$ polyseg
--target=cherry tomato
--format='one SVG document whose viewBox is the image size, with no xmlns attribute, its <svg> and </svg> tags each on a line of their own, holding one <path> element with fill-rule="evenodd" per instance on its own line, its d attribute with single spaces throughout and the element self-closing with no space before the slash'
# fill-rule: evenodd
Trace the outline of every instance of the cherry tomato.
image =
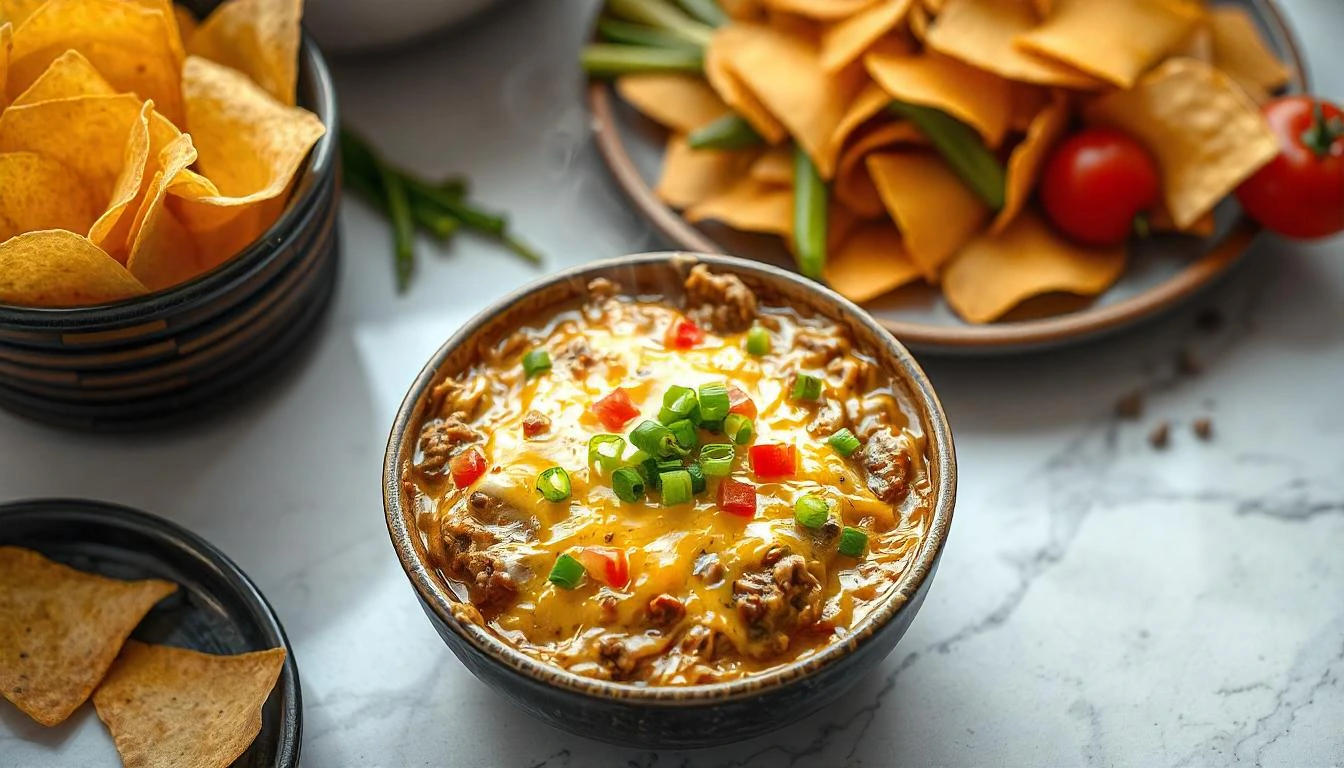
<svg viewBox="0 0 1344 768">
<path fill-rule="evenodd" d="M 718 488 L 717 499 L 718 507 L 725 512 L 742 517 L 751 518 L 755 516 L 757 501 L 755 487 L 747 483 L 728 477 L 721 480 Z"/>
<path fill-rule="evenodd" d="M 686 350 L 691 349 L 704 341 L 705 337 L 704 331 L 689 319 L 683 317 L 675 320 L 669 325 L 664 338 L 664 347 L 670 350 Z"/>
<path fill-rule="evenodd" d="M 1057 229 L 1074 240 L 1088 245 L 1108 246 L 1122 243 L 1132 230 L 1136 217 L 1152 208 L 1159 202 L 1160 179 L 1156 163 L 1145 148 L 1128 135 L 1109 128 L 1088 128 L 1072 135 L 1060 144 L 1046 162 L 1040 188 L 1040 197 L 1045 211 Z"/>
<path fill-rule="evenodd" d="M 729 412 L 739 414 L 749 419 L 755 419 L 758 413 L 757 408 L 754 402 L 746 392 L 734 386 L 729 386 L 728 391 L 730 403 L 730 408 Z"/>
<path fill-rule="evenodd" d="M 466 488 L 482 476 L 486 471 L 486 462 L 480 450 L 475 447 L 470 447 L 453 456 L 449 463 L 449 468 L 454 484 L 458 488 Z"/>
<path fill-rule="evenodd" d="M 605 427 L 613 432 L 619 431 L 631 420 L 639 415 L 639 411 L 625 390 L 618 387 L 611 393 L 595 402 L 589 409 L 595 414 Z"/>
<path fill-rule="evenodd" d="M 794 446 L 790 444 L 759 444 L 751 446 L 749 453 L 752 471 L 755 476 L 762 479 L 773 478 L 790 478 L 796 473 L 796 451 Z"/>
<path fill-rule="evenodd" d="M 625 550 L 609 547 L 590 546 L 577 552 L 576 557 L 591 577 L 600 582 L 618 589 L 624 589 L 630 582 L 628 559 Z"/>
<path fill-rule="evenodd" d="M 1284 236 L 1297 239 L 1314 239 L 1326 237 L 1344 230 L 1344 112 L 1336 105 L 1307 96 L 1287 96 L 1265 104 L 1263 112 L 1280 145 L 1280 154 L 1240 185 L 1235 194 L 1249 215 L 1266 227 Z"/>
</svg>

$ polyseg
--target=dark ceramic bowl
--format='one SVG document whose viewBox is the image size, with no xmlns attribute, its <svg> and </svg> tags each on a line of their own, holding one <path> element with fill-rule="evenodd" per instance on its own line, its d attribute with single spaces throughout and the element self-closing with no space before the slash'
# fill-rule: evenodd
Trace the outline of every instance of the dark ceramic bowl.
<svg viewBox="0 0 1344 768">
<path fill-rule="evenodd" d="M 337 231 L 339 192 L 336 132 L 339 122 L 334 85 L 318 48 L 305 36 L 300 50 L 299 103 L 317 114 L 327 129 L 300 170 L 285 211 L 268 231 L 234 258 L 184 284 L 123 302 L 76 308 L 35 308 L 0 305 L 0 406 L 35 419 L 80 429 L 119 430 L 158 427 L 235 402 L 296 356 L 296 350 L 316 328 L 334 290 L 339 250 Z M 207 11 L 214 3 L 188 3 L 197 12 Z"/>
<path fill-rule="evenodd" d="M 598 262 L 558 273 L 511 294 L 471 320 L 440 348 L 419 375 L 402 404 L 391 431 L 383 472 L 384 508 L 393 545 L 429 619 L 450 648 L 476 676 L 546 723 L 595 739 L 648 748 L 700 747 L 743 739 L 781 727 L 837 700 L 887 656 L 911 623 L 928 590 L 951 523 L 956 482 L 954 449 L 945 416 L 928 380 L 909 352 L 868 314 L 822 286 L 775 267 L 725 256 L 655 253 Z M 487 629 L 465 618 L 461 605 L 439 572 L 428 565 L 426 548 L 415 522 L 416 506 L 406 493 L 400 477 L 412 457 L 430 386 L 471 366 L 481 349 L 585 294 L 588 282 L 601 276 L 615 281 L 628 294 L 661 294 L 677 301 L 685 275 L 695 263 L 706 263 L 714 272 L 734 274 L 772 302 L 782 302 L 833 320 L 850 329 L 859 347 L 870 350 L 902 389 L 908 414 L 926 435 L 933 506 L 929 530 L 914 566 L 845 642 L 834 644 L 812 656 L 762 674 L 731 682 L 680 687 L 656 687 L 604 681 L 580 676 L 522 654 Z"/>
</svg>

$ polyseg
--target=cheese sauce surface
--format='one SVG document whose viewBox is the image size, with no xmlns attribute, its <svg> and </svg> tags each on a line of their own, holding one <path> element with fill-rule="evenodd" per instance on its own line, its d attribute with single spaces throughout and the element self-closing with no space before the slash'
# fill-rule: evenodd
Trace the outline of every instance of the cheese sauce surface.
<svg viewBox="0 0 1344 768">
<path fill-rule="evenodd" d="M 616 298 L 602 285 L 590 302 L 504 340 L 469 371 L 441 383 L 408 479 L 416 490 L 420 527 L 433 560 L 461 597 L 475 605 L 475 618 L 527 654 L 588 676 L 661 685 L 691 684 L 736 678 L 796 660 L 840 639 L 887 593 L 914 562 L 928 523 L 931 494 L 925 465 L 925 443 L 888 375 L 832 321 L 750 303 L 750 312 L 716 302 L 688 309 L 704 336 L 686 350 L 673 338 L 688 314 L 657 299 Z M 717 476 L 687 503 L 667 505 L 652 486 L 638 502 L 618 499 L 610 474 L 589 463 L 589 440 L 611 432 L 626 437 L 644 420 L 656 420 L 671 385 L 695 388 L 715 382 L 744 392 L 756 409 L 750 444 L 736 446 L 730 478 L 755 487 L 755 514 L 749 518 L 719 508 Z M 547 579 L 559 557 L 591 548 L 623 559 L 629 583 L 615 583 L 592 564 L 574 589 Z M 797 470 L 783 478 L 758 478 L 748 454 L 752 445 L 794 446 Z M 602 423 L 592 406 L 620 387 L 639 412 L 617 431 Z M 548 502 L 537 489 L 538 475 L 552 466 L 565 469 L 572 489 L 565 501 Z M 829 504 L 829 522 L 809 529 L 795 520 L 795 503 L 809 493 Z M 842 527 L 854 527 L 867 534 L 867 549 L 856 557 L 839 552 Z M 792 386 L 800 373 L 822 380 L 823 394 L 816 402 L 795 399 Z M 758 356 L 747 353 L 746 331 L 752 324 L 769 332 L 771 352 Z M 862 447 L 846 458 L 827 439 L 843 427 L 859 437 Z M 543 348 L 553 362 L 549 370 L 528 376 L 522 356 Z M 699 429 L 698 444 L 731 442 L 724 434 Z M 485 460 L 476 478 L 467 466 L 472 451 Z"/>
</svg>

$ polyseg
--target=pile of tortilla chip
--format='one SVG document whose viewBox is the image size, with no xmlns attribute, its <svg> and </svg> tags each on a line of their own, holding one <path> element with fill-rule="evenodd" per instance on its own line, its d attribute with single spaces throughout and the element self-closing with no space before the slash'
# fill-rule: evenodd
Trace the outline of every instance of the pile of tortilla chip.
<svg viewBox="0 0 1344 768">
<path fill-rule="evenodd" d="M 122 300 L 182 283 L 226 261 L 259 237 L 281 215 L 292 183 L 324 128 L 318 117 L 295 105 L 301 0 L 227 0 L 201 23 L 169 0 L 0 0 L 0 285 L 0 303 L 29 306 L 79 306 Z"/>
<path fill-rule="evenodd" d="M 279 676 L 286 654 L 283 648 L 231 656 L 218 656 L 165 646 L 147 645 L 127 638 L 154 605 L 178 590 L 176 585 L 162 580 L 121 581 L 83 572 L 58 564 L 31 550 L 0 545 L 0 694 L 42 725 L 58 726 L 92 696 L 97 715 L 107 726 L 126 767 L 226 768 L 248 749 L 261 730 L 261 710 Z"/>
<path fill-rule="evenodd" d="M 917 280 L 939 288 L 952 308 L 969 323 L 998 321 L 1029 298 L 1057 292 L 1091 297 L 1107 290 L 1126 269 L 1127 247 L 1100 249 L 1080 246 L 1055 233 L 1032 200 L 1039 172 L 1060 138 L 1082 126 L 1105 125 L 1125 131 L 1145 145 L 1158 163 L 1163 181 L 1162 208 L 1151 217 L 1154 230 L 1204 237 L 1213 235 L 1212 211 L 1237 185 L 1277 154 L 1277 144 L 1257 106 L 1289 81 L 1292 72 L 1272 54 L 1244 9 L 1189 0 L 738 0 L 720 3 L 733 20 L 716 29 L 704 53 L 704 75 L 638 74 L 619 77 L 615 89 L 633 107 L 671 130 L 657 194 L 693 222 L 716 220 L 740 230 L 778 235 L 789 245 L 793 229 L 792 145 L 803 149 L 829 186 L 827 281 L 840 292 L 857 301 L 868 301 Z M 894 100 L 941 110 L 967 125 L 1006 169 L 1004 204 L 995 211 L 967 186 L 918 128 L 884 108 Z M 765 141 L 764 146 L 732 151 L 694 150 L 686 142 L 687 133 L 735 112 Z"/>
</svg>

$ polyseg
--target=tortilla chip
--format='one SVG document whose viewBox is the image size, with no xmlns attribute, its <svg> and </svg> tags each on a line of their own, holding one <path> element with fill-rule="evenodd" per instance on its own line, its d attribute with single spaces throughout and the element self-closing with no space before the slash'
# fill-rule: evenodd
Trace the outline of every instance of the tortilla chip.
<svg viewBox="0 0 1344 768">
<path fill-rule="evenodd" d="M 1208 63 L 1213 63 L 1213 37 L 1211 27 L 1206 17 L 1202 17 L 1193 24 L 1185 36 L 1169 53 L 1169 57 L 1184 57 L 1193 58 Z"/>
<path fill-rule="evenodd" d="M 1234 82 L 1213 67 L 1191 59 L 1170 59 L 1145 76 L 1133 90 L 1112 92 L 1084 107 L 1086 121 L 1118 128 L 1144 144 L 1157 160 L 1162 176 L 1165 202 L 1178 228 L 1186 229 L 1279 152 L 1276 139 L 1257 107 Z"/>
<path fill-rule="evenodd" d="M 920 278 L 922 273 L 906 252 L 900 234 L 889 220 L 862 222 L 828 257 L 824 275 L 828 284 L 840 294 L 856 302 L 868 301 Z"/>
<path fill-rule="evenodd" d="M 194 244 L 187 230 L 165 206 L 168 186 L 177 176 L 195 161 L 197 154 L 189 135 L 179 135 L 160 151 L 155 174 L 143 197 L 131 229 L 133 239 L 127 262 L 128 271 L 150 290 L 158 290 L 184 282 L 205 270 L 208 266 L 199 262 Z"/>
<path fill-rule="evenodd" d="M 922 7 L 931 15 L 935 16 L 941 12 L 945 4 L 945 0 L 922 0 Z"/>
<path fill-rule="evenodd" d="M 761 0 L 718 0 L 718 4 L 729 17 L 738 21 L 759 21 L 764 12 Z"/>
<path fill-rule="evenodd" d="M 991 211 L 969 187 L 951 170 L 940 156 L 927 152 L 873 154 L 866 159 L 867 167 L 888 212 L 903 234 L 906 250 L 929 283 L 937 283 L 942 266 L 968 241 L 978 233 L 991 216 Z"/>
<path fill-rule="evenodd" d="M 1005 205 L 996 216 L 991 227 L 993 233 L 1002 232 L 1029 202 L 1042 168 L 1049 154 L 1068 128 L 1071 115 L 1067 96 L 1057 92 L 1049 105 L 1039 112 L 1029 127 L 1023 140 L 1014 148 L 1009 157 L 1006 172 Z"/>
<path fill-rule="evenodd" d="M 704 201 L 688 209 L 685 218 L 693 223 L 714 219 L 740 231 L 767 233 L 789 237 L 793 230 L 793 189 L 764 184 L 748 177 L 741 180 L 726 192 Z"/>
<path fill-rule="evenodd" d="M 705 52 L 704 70 L 707 81 L 722 100 L 738 114 L 742 116 L 768 143 L 775 144 L 782 142 L 787 136 L 785 128 L 765 107 L 746 85 L 731 63 L 735 51 L 753 34 L 752 30 L 766 29 L 758 25 L 742 24 L 730 24 L 716 30 Z"/>
<path fill-rule="evenodd" d="M 876 218 L 884 215 L 885 211 L 881 198 L 864 161 L 867 156 L 877 149 L 899 145 L 923 146 L 928 144 L 926 137 L 909 122 L 901 121 L 885 124 L 865 133 L 846 149 L 840 160 L 836 176 L 832 184 L 832 195 L 861 218 Z"/>
<path fill-rule="evenodd" d="M 1018 132 L 1026 132 L 1039 113 L 1051 103 L 1051 89 L 1023 83 L 1013 83 L 1009 129 Z"/>
<path fill-rule="evenodd" d="M 794 173 L 793 168 L 793 152 L 790 147 L 771 147 L 762 153 L 751 165 L 748 173 L 750 177 L 764 184 L 783 186 L 792 186 Z"/>
<path fill-rule="evenodd" d="M 1191 225 L 1183 229 L 1177 227 L 1165 205 L 1160 204 L 1148 213 L 1148 226 L 1153 233 L 1172 233 L 1183 234 L 1201 238 L 1213 237 L 1216 229 L 1216 222 L 1214 212 L 1210 211 L 1201 216 Z"/>
<path fill-rule="evenodd" d="M 132 94 L 118 94 L 107 96 L 85 96 L 11 107 L 0 114 L 0 152 L 29 151 L 47 155 L 67 165 L 88 183 L 90 194 L 97 201 L 109 201 L 123 166 L 125 144 L 133 124 L 140 120 L 142 102 Z"/>
<path fill-rule="evenodd" d="M 7 86 L 9 62 L 12 45 L 12 38 L 13 28 L 11 23 L 0 23 L 0 110 L 9 103 Z"/>
<path fill-rule="evenodd" d="M 133 123 L 123 153 L 123 164 L 105 210 L 89 230 L 89 239 L 121 263 L 127 263 L 132 240 L 132 225 L 141 204 L 149 191 L 144 183 L 146 179 L 152 179 L 158 168 L 160 153 L 171 143 L 183 135 L 174 125 L 155 111 L 153 102 L 145 102 L 141 108 L 139 120 Z"/>
<path fill-rule="evenodd" d="M 615 89 L 622 98 L 645 116 L 678 133 L 688 133 L 730 113 L 730 109 L 707 83 L 699 77 L 671 74 L 642 74 L 619 77 L 615 82 Z"/>
<path fill-rule="evenodd" d="M 844 145 L 851 135 L 865 123 L 883 110 L 891 101 L 890 96 L 877 84 L 869 81 L 853 100 L 832 135 L 826 151 L 833 163 L 839 158 Z"/>
<path fill-rule="evenodd" d="M 211 655 L 174 647 L 149 645 L 132 640 L 128 641 L 93 700 L 98 716 L 107 725 L 126 768 L 226 768 L 247 751 L 262 728 L 261 710 L 276 684 L 287 654 L 283 648 L 230 656 Z"/>
<path fill-rule="evenodd" d="M 1031 6 L 1035 12 L 1037 20 L 1044 20 L 1048 18 L 1052 15 L 1054 8 L 1054 0 L 1031 0 Z"/>
<path fill-rule="evenodd" d="M 1040 25 L 1016 37 L 1017 46 L 1059 61 L 1123 88 L 1130 88 L 1142 73 L 1157 62 L 1183 39 L 1202 12 L 1198 6 L 1181 0 L 1057 0 L 1052 14 Z"/>
<path fill-rule="evenodd" d="M 73 170 L 48 156 L 29 152 L 0 153 L 0 243 L 19 233 L 39 230 L 62 229 L 74 232 L 85 232 L 95 218 L 98 204 L 90 197 L 87 186 Z"/>
<path fill-rule="evenodd" d="M 914 56 L 906 55 L 884 44 L 865 55 L 864 61 L 871 76 L 893 99 L 941 109 L 976 129 L 989 147 L 998 147 L 1006 132 L 1011 112 L 1011 83 L 1003 78 L 933 51 Z"/>
<path fill-rule="evenodd" d="M 295 105 L 300 38 L 300 21 L 302 14 L 302 0 L 225 0 L 201 23 L 191 38 L 188 54 L 205 58 L 243 73 L 280 103 L 289 106 Z"/>
<path fill-rule="evenodd" d="M 182 117 L 181 70 L 183 64 L 171 14 L 141 4 L 119 0 L 50 0 L 34 12 L 15 33 L 7 87 L 10 97 L 16 96 L 37 80 L 53 61 L 70 49 L 82 53 L 119 93 L 135 93 L 143 100 L 153 100 L 162 114 L 179 125 Z"/>
<path fill-rule="evenodd" d="M 179 34 L 184 49 L 189 46 L 191 38 L 199 27 L 199 21 L 192 11 L 181 5 L 173 4 L 173 11 Z"/>
<path fill-rule="evenodd" d="M 669 138 L 664 156 L 662 174 L 654 191 L 660 199 L 675 208 L 686 208 L 726 192 L 738 183 L 756 156 L 756 152 L 700 150 L 690 149 L 684 136 L 674 135 Z"/>
<path fill-rule="evenodd" d="M 0 0 L 0 20 L 17 27 L 39 7 L 47 0 Z"/>
<path fill-rule="evenodd" d="M 838 21 L 823 32 L 821 40 L 821 65 L 825 71 L 835 73 L 856 61 L 881 38 L 893 30 L 903 21 L 910 9 L 913 0 L 883 0 L 854 15 Z"/>
<path fill-rule="evenodd" d="M 948 0 L 925 38 L 928 46 L 966 63 L 1008 79 L 1021 82 L 1078 89 L 1101 89 L 1105 83 L 1074 68 L 1018 48 L 1014 43 L 1015 36 L 1032 30 L 1038 23 L 1032 9 L 1018 0 Z"/>
<path fill-rule="evenodd" d="M 984 233 L 970 241 L 947 266 L 943 276 L 942 288 L 947 301 L 960 316 L 971 323 L 987 323 L 999 318 L 1026 299 L 1046 293 L 1064 292 L 1087 296 L 1097 295 L 1111 286 L 1122 275 L 1126 261 L 1124 244 L 1106 249 L 1089 249 L 1060 238 L 1034 211 L 1027 210 L 1000 234 Z"/>
<path fill-rule="evenodd" d="M 1216 6 L 1209 11 L 1213 64 L 1239 82 L 1253 83 L 1265 92 L 1274 92 L 1286 86 L 1292 75 L 1291 69 L 1277 58 L 1264 41 L 1255 22 L 1244 9 L 1233 6 Z"/>
<path fill-rule="evenodd" d="M 93 66 L 83 55 L 71 49 L 55 59 L 43 74 L 27 89 L 13 100 L 12 107 L 59 99 L 90 95 L 114 95 L 118 92 Z"/>
<path fill-rule="evenodd" d="M 131 631 L 157 602 L 177 590 L 177 585 L 161 580 L 121 581 L 85 573 L 54 562 L 33 551 L 10 546 L 0 547 L 0 694 L 42 725 L 53 726 L 63 721 L 85 701 L 104 676 Z M 11 266 L 7 259 L 11 241 L 0 246 L 0 263 L 7 264 L 0 272 L 0 280 L 7 280 Z"/>
<path fill-rule="evenodd" d="M 781 123 L 815 163 L 823 179 L 833 176 L 835 159 L 828 151 L 830 140 L 863 82 L 861 71 L 855 67 L 830 75 L 822 69 L 816 47 L 804 39 L 786 35 L 765 27 L 747 27 L 724 52 L 732 68 L 765 108 Z"/>
<path fill-rule="evenodd" d="M 914 39 L 922 44 L 925 40 L 931 23 L 930 18 L 930 13 L 923 5 L 915 5 L 910 10 L 907 16 L 907 28 Z"/>
<path fill-rule="evenodd" d="M 879 0 L 762 0 L 763 4 L 771 10 L 799 15 L 810 19 L 822 21 L 835 21 L 849 17 L 870 6 Z"/>
</svg>

